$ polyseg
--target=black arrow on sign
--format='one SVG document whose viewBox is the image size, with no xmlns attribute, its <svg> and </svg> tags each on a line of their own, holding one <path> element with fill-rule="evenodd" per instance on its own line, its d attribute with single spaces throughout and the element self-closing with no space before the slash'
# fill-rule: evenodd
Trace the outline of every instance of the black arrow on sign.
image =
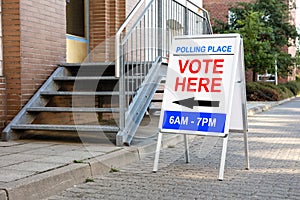
<svg viewBox="0 0 300 200">
<path fill-rule="evenodd" d="M 215 101 L 199 100 L 194 100 L 196 99 L 192 97 L 192 98 L 185 99 L 172 102 L 173 103 L 190 108 L 191 110 L 194 106 L 209 107 L 219 107 L 220 101 Z"/>
</svg>

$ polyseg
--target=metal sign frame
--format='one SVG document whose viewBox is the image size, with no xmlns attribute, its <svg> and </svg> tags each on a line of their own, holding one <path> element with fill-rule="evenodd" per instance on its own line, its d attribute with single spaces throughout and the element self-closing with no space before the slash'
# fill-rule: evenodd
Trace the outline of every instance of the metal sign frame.
<svg viewBox="0 0 300 200">
<path fill-rule="evenodd" d="M 162 107 L 160 123 L 159 126 L 160 130 L 158 134 L 157 144 L 153 168 L 153 172 L 157 172 L 162 139 L 162 135 L 166 133 L 171 134 L 183 134 L 185 147 L 185 153 L 186 163 L 190 163 L 189 148 L 187 135 L 191 135 L 214 136 L 223 138 L 223 143 L 220 164 L 219 175 L 218 180 L 224 180 L 224 173 L 228 141 L 229 137 L 229 133 L 238 132 L 242 132 L 244 135 L 245 165 L 246 170 L 250 168 L 249 161 L 248 134 L 247 110 L 246 105 L 245 77 L 243 44 L 243 40 L 239 34 L 218 34 L 216 35 L 205 35 L 197 36 L 196 38 L 207 39 L 212 40 L 221 38 L 225 40 L 229 38 L 235 38 L 236 43 L 234 49 L 232 64 L 233 70 L 230 82 L 232 84 L 229 89 L 228 99 L 228 103 L 227 108 L 228 110 L 225 123 L 224 134 L 204 132 L 195 130 L 167 130 L 167 131 L 162 128 L 162 123 L 164 116 L 164 108 Z M 187 41 L 196 37 L 194 36 L 181 36 L 173 38 L 187 39 Z M 167 81 L 173 78 L 168 71 L 167 77 Z M 237 108 L 233 108 L 233 105 L 239 107 Z M 177 101 L 173 101 L 173 103 L 178 103 Z M 166 100 L 164 93 L 164 101 Z M 175 47 L 173 45 L 173 50 Z M 172 59 L 172 56 L 169 58 Z"/>
</svg>

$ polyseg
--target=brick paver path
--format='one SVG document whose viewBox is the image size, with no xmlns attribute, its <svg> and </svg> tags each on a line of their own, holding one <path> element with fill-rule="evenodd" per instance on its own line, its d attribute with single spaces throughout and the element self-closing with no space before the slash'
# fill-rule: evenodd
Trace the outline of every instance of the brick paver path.
<svg viewBox="0 0 300 200">
<path fill-rule="evenodd" d="M 122 169 L 118 172 L 112 173 L 104 177 L 94 177 L 95 182 L 78 185 L 50 198 L 51 200 L 58 199 L 73 199 L 77 200 L 86 199 L 279 199 L 300 199 L 300 97 L 289 102 L 285 103 L 270 110 L 248 118 L 249 126 L 250 170 L 244 170 L 244 162 L 243 135 L 238 133 L 232 133 L 229 138 L 224 181 L 217 181 L 218 175 L 220 157 L 221 151 L 222 139 L 205 137 L 196 137 L 191 139 L 190 153 L 191 163 L 185 164 L 183 143 L 162 150 L 160 159 L 158 173 L 152 174 L 153 160 L 154 158 L 153 153 L 138 163 L 134 163 Z"/>
</svg>

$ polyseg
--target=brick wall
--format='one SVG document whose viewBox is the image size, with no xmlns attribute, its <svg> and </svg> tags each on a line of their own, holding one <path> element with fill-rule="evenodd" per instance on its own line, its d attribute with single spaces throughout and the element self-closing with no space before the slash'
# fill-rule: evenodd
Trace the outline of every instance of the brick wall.
<svg viewBox="0 0 300 200">
<path fill-rule="evenodd" d="M 66 51 L 66 41 L 65 36 L 66 32 L 65 7 L 65 1 L 59 0 L 48 0 L 44 1 L 36 0 L 23 0 L 20 5 L 21 7 L 20 11 L 21 15 L 21 51 L 20 53 L 21 57 L 22 89 L 21 87 L 22 99 L 21 105 L 24 105 L 32 95 L 41 85 L 53 71 L 56 68 L 57 64 L 65 61 Z"/>
<path fill-rule="evenodd" d="M 105 0 L 101 1 L 95 0 L 90 0 L 90 41 L 91 59 L 93 62 L 100 61 L 114 61 L 114 37 L 116 32 L 125 18 L 125 0 Z"/>
<path fill-rule="evenodd" d="M 6 107 L 2 105 L 3 111 L 0 106 L 0 124 L 4 117 L 7 121 L 6 124 L 12 119 L 53 71 L 57 64 L 65 61 L 66 50 L 65 46 L 66 42 L 65 37 L 66 32 L 65 7 L 65 1 L 61 0 L 47 0 L 43 1 L 37 0 L 2 0 L 3 46 L 4 48 L 3 53 L 4 77 L 0 81 L 0 88 L 5 87 L 4 92 L 0 93 L 0 102 L 6 102 Z M 0 130 L 4 127 L 0 125 Z"/>
<path fill-rule="evenodd" d="M 2 96 L 2 102 L 6 97 L 6 109 L 7 118 L 10 119 L 21 109 L 21 69 L 20 46 L 20 9 L 19 0 L 2 0 L 2 23 L 3 31 L 3 59 L 4 75 L 6 79 L 6 96 L 7 97 Z M 5 118 L 5 116 L 1 116 L 1 118 Z"/>
<path fill-rule="evenodd" d="M 221 0 L 203 0 L 203 7 L 209 12 L 211 19 L 212 24 L 213 24 L 215 20 L 220 20 L 226 22 L 228 21 L 228 12 L 229 8 L 235 5 L 236 5 L 237 2 L 252 2 L 255 0 L 225 0 L 227 1 Z"/>
</svg>

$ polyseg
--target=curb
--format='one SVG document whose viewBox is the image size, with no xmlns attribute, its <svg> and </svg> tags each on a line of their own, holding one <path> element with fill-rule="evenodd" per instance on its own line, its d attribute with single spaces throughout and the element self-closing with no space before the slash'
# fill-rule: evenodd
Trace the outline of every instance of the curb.
<svg viewBox="0 0 300 200">
<path fill-rule="evenodd" d="M 247 110 L 247 114 L 248 116 L 252 116 L 259 113 L 263 112 L 270 109 L 271 108 L 279 105 L 289 101 L 298 97 L 292 97 L 290 98 L 275 102 L 269 102 L 269 104 L 262 105 L 251 108 Z"/>
<path fill-rule="evenodd" d="M 8 200 L 8 198 L 5 190 L 1 189 L 0 190 L 0 200 Z"/>
<path fill-rule="evenodd" d="M 110 153 L 85 160 L 83 163 L 72 163 L 62 167 L 16 181 L 12 183 L 8 183 L 5 188 L 0 189 L 0 200 L 12 200 L 16 199 L 29 200 L 37 200 L 44 199 L 50 196 L 52 196 L 79 183 L 84 183 L 88 178 L 92 178 L 94 176 L 101 176 L 109 173 L 112 168 L 116 168 L 117 169 L 131 163 L 139 161 L 147 155 L 156 151 L 156 140 L 155 140 L 148 144 L 141 145 L 137 147 L 125 147 L 122 149 Z M 162 149 L 177 143 L 183 141 L 183 137 L 180 135 L 176 135 L 166 134 L 162 142 Z"/>
<path fill-rule="evenodd" d="M 268 105 L 263 105 L 257 106 L 253 108 L 251 108 L 247 110 L 247 114 L 248 116 L 252 116 L 254 115 L 262 112 L 268 110 L 273 107 L 279 105 L 279 103 L 273 102 Z"/>
</svg>

